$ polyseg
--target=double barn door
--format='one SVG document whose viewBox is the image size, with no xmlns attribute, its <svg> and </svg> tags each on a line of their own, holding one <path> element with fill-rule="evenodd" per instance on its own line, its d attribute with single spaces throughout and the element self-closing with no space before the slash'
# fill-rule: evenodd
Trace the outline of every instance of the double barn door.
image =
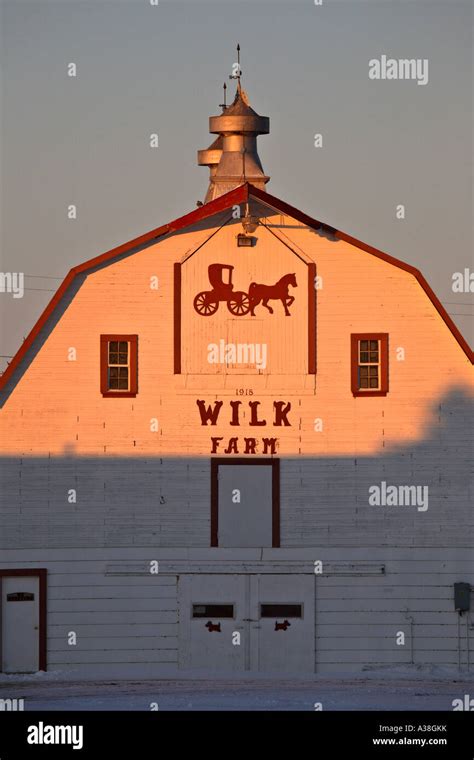
<svg viewBox="0 0 474 760">
<path fill-rule="evenodd" d="M 252 671 L 293 673 L 314 671 L 315 622 L 314 617 L 314 577 L 307 575 L 283 575 L 269 574 L 201 575 L 182 575 L 179 582 L 180 610 L 180 667 L 213 671 Z"/>
</svg>

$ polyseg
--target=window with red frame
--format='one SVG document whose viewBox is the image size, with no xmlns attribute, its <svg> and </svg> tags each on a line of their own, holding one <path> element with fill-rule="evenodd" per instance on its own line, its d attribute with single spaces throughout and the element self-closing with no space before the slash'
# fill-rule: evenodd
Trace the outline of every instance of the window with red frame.
<svg viewBox="0 0 474 760">
<path fill-rule="evenodd" d="M 137 357 L 138 335 L 101 335 L 100 342 L 101 374 L 101 392 L 104 397 L 133 397 L 137 395 Z"/>
<path fill-rule="evenodd" d="M 380 396 L 388 394 L 388 334 L 384 333 L 351 334 L 351 383 L 353 396 Z"/>
</svg>

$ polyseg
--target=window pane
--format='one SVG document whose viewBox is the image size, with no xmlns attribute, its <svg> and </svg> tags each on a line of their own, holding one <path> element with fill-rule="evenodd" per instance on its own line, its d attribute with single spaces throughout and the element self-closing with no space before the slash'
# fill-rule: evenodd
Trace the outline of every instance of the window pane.
<svg viewBox="0 0 474 760">
<path fill-rule="evenodd" d="M 360 350 L 363 351 L 363 350 L 367 351 L 368 349 L 368 342 L 367 340 L 363 340 L 361 341 L 360 342 Z"/>
<path fill-rule="evenodd" d="M 378 350 L 378 341 L 376 340 L 371 340 L 370 343 L 370 350 Z"/>
<path fill-rule="evenodd" d="M 112 379 L 117 379 L 119 375 L 118 374 L 119 371 L 117 367 L 110 367 L 109 370 L 109 378 Z"/>
<path fill-rule="evenodd" d="M 370 366 L 369 369 L 369 375 L 372 377 L 378 377 L 378 366 Z"/>
<path fill-rule="evenodd" d="M 370 361 L 373 362 L 378 362 L 378 351 L 371 351 L 370 354 Z"/>
<path fill-rule="evenodd" d="M 261 618 L 302 618 L 302 604 L 262 604 L 260 614 Z"/>
<path fill-rule="evenodd" d="M 370 388 L 374 388 L 377 389 L 378 387 L 378 379 L 376 378 L 371 378 L 370 381 Z"/>
<path fill-rule="evenodd" d="M 118 367 L 118 388 L 121 390 L 128 390 L 128 367 Z"/>
<path fill-rule="evenodd" d="M 128 343 L 125 341 L 120 341 L 118 350 L 121 352 L 125 352 L 125 354 L 128 350 Z"/>
<path fill-rule="evenodd" d="M 367 352 L 361 352 L 360 355 L 360 361 L 363 362 L 368 362 L 369 360 L 369 353 Z"/>
<path fill-rule="evenodd" d="M 109 342 L 109 352 L 115 352 L 115 354 L 118 350 L 118 342 L 116 341 L 113 341 Z"/>
<path fill-rule="evenodd" d="M 234 618 L 234 608 L 232 604 L 193 604 L 192 611 L 192 618 Z"/>
<path fill-rule="evenodd" d="M 7 602 L 22 601 L 34 601 L 34 594 L 30 592 L 19 591 L 21 592 L 15 592 L 7 594 Z"/>
<path fill-rule="evenodd" d="M 361 378 L 364 377 L 364 378 L 368 376 L 368 367 L 361 366 L 359 369 L 360 376 Z"/>
<path fill-rule="evenodd" d="M 114 378 L 109 380 L 109 388 L 110 390 L 114 390 L 118 389 L 118 383 L 119 383 L 118 379 Z"/>
<path fill-rule="evenodd" d="M 109 356 L 109 363 L 110 365 L 114 365 L 118 364 L 118 354 L 116 353 L 110 353 Z"/>
<path fill-rule="evenodd" d="M 359 387 L 362 388 L 368 388 L 368 378 L 361 378 Z"/>
<path fill-rule="evenodd" d="M 128 360 L 128 358 L 127 353 L 119 353 L 118 357 L 118 364 L 126 365 Z"/>
</svg>

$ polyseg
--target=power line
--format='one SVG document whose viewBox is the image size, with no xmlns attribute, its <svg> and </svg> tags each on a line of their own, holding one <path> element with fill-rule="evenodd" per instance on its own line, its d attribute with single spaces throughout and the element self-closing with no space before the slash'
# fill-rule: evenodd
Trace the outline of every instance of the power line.
<svg viewBox="0 0 474 760">
<path fill-rule="evenodd" d="M 33 275 L 25 273 L 24 274 L 25 278 L 26 277 L 42 279 L 54 279 L 58 280 L 65 279 L 62 277 L 55 276 L 39 275 Z"/>
<path fill-rule="evenodd" d="M 29 291 L 52 292 L 56 292 L 56 290 L 54 289 L 49 289 L 35 288 L 31 288 L 27 287 L 23 289 Z"/>
</svg>

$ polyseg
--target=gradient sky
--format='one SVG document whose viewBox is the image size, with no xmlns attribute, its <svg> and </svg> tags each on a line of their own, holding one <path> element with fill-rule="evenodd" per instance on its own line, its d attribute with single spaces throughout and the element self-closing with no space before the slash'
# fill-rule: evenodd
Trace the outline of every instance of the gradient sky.
<svg viewBox="0 0 474 760">
<path fill-rule="evenodd" d="M 73 266 L 192 210 L 206 192 L 208 169 L 196 166 L 196 151 L 209 145 L 208 116 L 219 113 L 223 87 L 232 69 L 237 41 L 242 47 L 243 84 L 257 113 L 270 117 L 270 135 L 259 137 L 259 153 L 266 173 L 271 176 L 268 191 L 313 216 L 420 268 L 469 342 L 473 335 L 473 293 L 452 293 L 452 273 L 474 267 L 472 215 L 472 78 L 472 3 L 468 0 L 324 0 L 320 7 L 311 0 L 221 0 L 217 2 L 161 0 L 156 8 L 147 0 L 1 0 L 1 269 L 28 274 L 24 299 L 0 293 L 1 355 L 13 355 L 69 269 Z M 420 87 L 415 81 L 370 81 L 367 62 L 384 54 L 396 58 L 429 58 L 429 84 Z M 67 205 L 77 204 L 78 219 L 67 220 Z M 406 220 L 396 220 L 396 204 L 406 205 Z M 149 148 L 149 135 L 158 132 L 160 148 Z M 67 63 L 77 63 L 77 78 L 67 77 Z M 323 148 L 314 148 L 314 133 L 323 133 Z M 362 294 L 367 283 L 353 282 Z"/>
</svg>

